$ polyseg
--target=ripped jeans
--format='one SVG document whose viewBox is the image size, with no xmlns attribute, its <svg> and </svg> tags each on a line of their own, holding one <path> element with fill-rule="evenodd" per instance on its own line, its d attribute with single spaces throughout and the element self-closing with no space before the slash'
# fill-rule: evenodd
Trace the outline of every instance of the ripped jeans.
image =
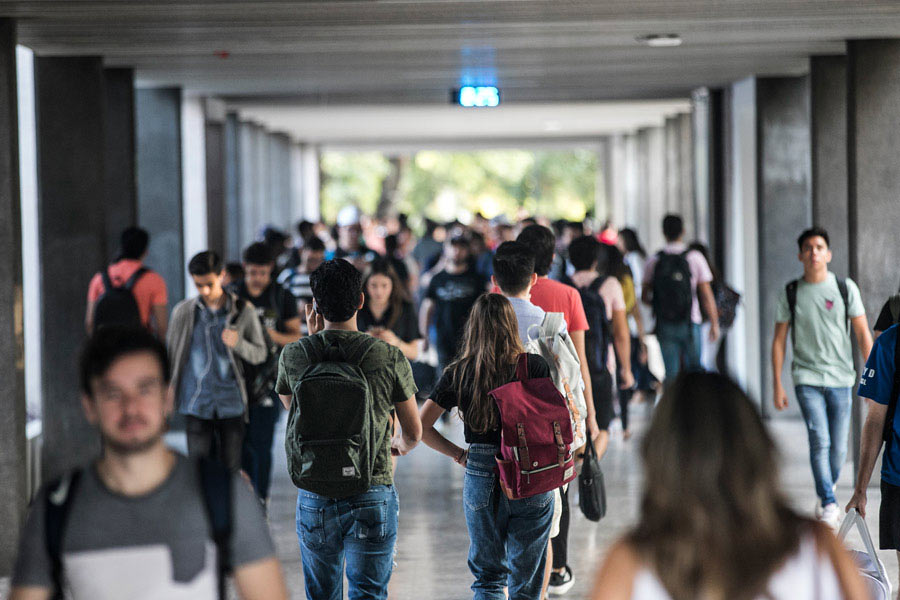
<svg viewBox="0 0 900 600">
<path fill-rule="evenodd" d="M 385 600 L 392 569 L 394 547 L 397 535 L 399 505 L 398 496 L 394 486 L 374 485 L 365 493 L 337 500 L 299 489 L 296 514 L 296 522 L 305 582 L 306 597 L 318 600 L 341 600 L 343 596 L 343 566 L 346 559 L 346 574 L 348 582 L 348 596 L 350 600 L 365 599 Z"/>
</svg>

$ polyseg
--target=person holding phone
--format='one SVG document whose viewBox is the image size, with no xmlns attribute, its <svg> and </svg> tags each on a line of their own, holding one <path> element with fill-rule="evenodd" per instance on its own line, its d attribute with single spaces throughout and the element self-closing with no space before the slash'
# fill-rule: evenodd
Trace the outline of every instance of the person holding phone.
<svg viewBox="0 0 900 600">
<path fill-rule="evenodd" d="M 366 271 L 363 282 L 364 304 L 358 313 L 357 320 L 359 330 L 365 332 L 400 349 L 408 360 L 413 361 L 418 357 L 419 343 L 423 337 L 419 331 L 418 320 L 415 308 L 411 302 L 405 298 L 405 289 L 391 263 L 385 259 L 375 259 Z"/>
</svg>

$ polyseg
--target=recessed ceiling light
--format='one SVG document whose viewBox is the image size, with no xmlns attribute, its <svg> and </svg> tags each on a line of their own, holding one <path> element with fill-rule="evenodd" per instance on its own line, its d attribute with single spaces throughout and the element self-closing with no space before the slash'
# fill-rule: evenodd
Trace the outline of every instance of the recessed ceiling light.
<svg viewBox="0 0 900 600">
<path fill-rule="evenodd" d="M 682 38 L 677 34 L 648 34 L 650 35 L 638 36 L 635 40 L 639 42 L 652 47 L 674 47 L 682 45 Z"/>
</svg>

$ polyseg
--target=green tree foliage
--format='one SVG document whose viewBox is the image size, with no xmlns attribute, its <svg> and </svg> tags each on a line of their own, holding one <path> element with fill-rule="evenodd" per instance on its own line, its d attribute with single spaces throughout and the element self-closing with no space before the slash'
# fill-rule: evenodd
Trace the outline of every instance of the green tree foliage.
<svg viewBox="0 0 900 600">
<path fill-rule="evenodd" d="M 594 151 L 577 149 L 565 151 L 490 150 L 468 152 L 420 151 L 403 161 L 392 161 L 378 153 L 327 152 L 322 155 L 322 217 L 331 221 L 343 206 L 356 203 L 364 212 L 372 214 L 381 196 L 383 182 L 397 165 L 402 165 L 397 193 L 394 198 L 395 209 L 411 215 L 422 215 L 443 221 L 466 217 L 480 211 L 489 218 L 502 214 L 514 219 L 522 213 L 543 215 L 551 218 L 582 219 L 594 205 L 597 170 L 597 157 Z"/>
</svg>

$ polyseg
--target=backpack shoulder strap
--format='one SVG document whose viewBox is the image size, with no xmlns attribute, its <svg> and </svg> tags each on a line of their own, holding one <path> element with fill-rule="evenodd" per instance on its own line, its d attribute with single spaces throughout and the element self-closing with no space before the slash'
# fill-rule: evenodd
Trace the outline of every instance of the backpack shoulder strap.
<svg viewBox="0 0 900 600">
<path fill-rule="evenodd" d="M 233 475 L 221 464 L 213 460 L 203 458 L 198 461 L 199 478 L 205 506 L 217 552 L 217 563 L 219 596 L 220 600 L 225 600 L 226 596 L 225 581 L 226 574 L 230 572 L 232 567 L 230 547 L 232 530 L 233 512 Z"/>
<path fill-rule="evenodd" d="M 587 289 L 592 292 L 599 294 L 599 291 L 605 281 L 606 281 L 607 277 L 602 275 L 595 278 L 589 285 Z"/>
<path fill-rule="evenodd" d="M 889 299 L 889 308 L 892 318 L 892 323 L 895 324 L 900 320 L 900 294 L 896 294 Z"/>
<path fill-rule="evenodd" d="M 140 267 L 128 280 L 125 285 L 125 288 L 130 291 L 132 290 L 134 286 L 137 282 L 143 275 L 150 270 L 145 267 Z"/>
<path fill-rule="evenodd" d="M 104 267 L 100 272 L 102 280 L 104 287 L 104 292 L 108 292 L 115 288 L 113 284 L 110 276 L 108 267 Z"/>
<path fill-rule="evenodd" d="M 797 297 L 798 283 L 800 282 L 796 279 L 791 281 L 786 285 L 785 289 L 789 312 L 789 321 L 791 332 L 792 345 L 794 342 L 794 332 L 795 328 L 794 325 Z"/>
<path fill-rule="evenodd" d="M 359 342 L 353 350 L 347 357 L 347 362 L 359 366 L 362 362 L 367 354 L 374 346 L 377 340 L 369 336 L 369 339 L 365 339 Z"/>
<path fill-rule="evenodd" d="M 528 362 L 527 353 L 520 353 L 517 360 L 516 371 L 516 377 L 518 381 L 523 382 L 529 379 Z"/>
<path fill-rule="evenodd" d="M 548 337 L 556 335 L 560 330 L 564 321 L 564 315 L 560 312 L 547 312 L 545 314 L 543 322 L 541 327 L 543 336 Z"/>
<path fill-rule="evenodd" d="M 900 396 L 900 328 L 896 328 L 896 341 L 894 349 L 894 369 L 891 396 L 889 398 L 889 402 L 882 435 L 883 439 L 886 444 L 885 452 L 887 453 L 893 437 L 893 424 L 898 402 L 898 396 Z"/>
<path fill-rule="evenodd" d="M 847 281 L 846 279 L 837 277 L 836 280 L 840 295 L 844 306 L 845 326 L 849 334 L 850 319 L 849 316 L 849 291 Z"/>
<path fill-rule="evenodd" d="M 81 478 L 81 470 L 74 470 L 48 485 L 44 508 L 44 519 L 45 546 L 51 563 L 53 585 L 52 600 L 59 600 L 63 598 L 62 577 L 62 542 L 72 503 Z"/>
</svg>

